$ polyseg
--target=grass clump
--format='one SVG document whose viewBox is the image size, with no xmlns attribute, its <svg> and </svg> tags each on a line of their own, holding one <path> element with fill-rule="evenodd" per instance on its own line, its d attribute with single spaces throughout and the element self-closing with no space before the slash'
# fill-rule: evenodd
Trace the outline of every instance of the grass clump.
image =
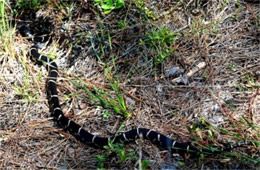
<svg viewBox="0 0 260 170">
<path fill-rule="evenodd" d="M 73 84 L 75 86 L 83 90 L 89 95 L 90 99 L 96 103 L 100 104 L 105 108 L 111 109 L 118 114 L 123 116 L 125 118 L 129 118 L 132 116 L 131 115 L 128 111 L 124 97 L 121 91 L 120 90 L 118 80 L 117 81 L 115 80 L 111 81 L 110 79 L 110 86 L 112 89 L 114 93 L 114 97 L 107 91 L 103 89 L 94 87 L 94 88 L 90 90 L 88 84 L 83 81 L 83 80 L 79 78 L 77 79 L 81 82 L 79 83 L 74 80 L 70 80 Z M 112 115 L 110 114 L 105 114 L 108 115 Z"/>
<path fill-rule="evenodd" d="M 39 0 L 18 0 L 16 3 L 16 7 L 19 9 L 27 9 L 25 10 L 34 9 L 39 9 L 41 4 L 40 4 Z"/>
<path fill-rule="evenodd" d="M 114 143 L 114 139 L 113 139 L 109 141 L 107 146 L 104 146 L 104 148 L 106 151 L 106 152 L 102 154 L 97 156 L 98 166 L 98 168 L 103 169 L 105 168 L 105 162 L 110 160 L 109 156 L 113 154 L 116 154 L 118 157 L 117 163 L 121 163 L 120 164 L 125 162 L 128 160 L 134 161 L 138 161 L 137 163 L 141 164 L 138 166 L 142 168 L 140 169 L 146 169 L 149 165 L 149 161 L 145 160 L 139 161 L 137 156 L 136 155 L 135 150 L 131 149 L 126 149 L 123 143 Z M 124 123 L 122 123 L 120 127 L 118 129 L 116 135 L 121 130 L 124 125 Z"/>
<path fill-rule="evenodd" d="M 98 164 L 98 168 L 105 168 L 105 161 L 109 161 L 109 155 L 111 155 L 113 153 L 117 155 L 118 155 L 119 159 L 118 158 L 118 163 L 123 163 L 128 160 L 137 160 L 137 156 L 135 156 L 135 153 L 133 149 L 125 149 L 125 148 L 124 144 L 120 143 L 116 143 L 116 144 L 111 141 L 108 142 L 110 143 L 106 146 L 104 146 L 104 148 L 106 151 L 105 153 L 98 156 L 97 155 Z"/>
<path fill-rule="evenodd" d="M 229 136 L 229 139 L 235 139 L 235 141 L 240 141 L 235 143 L 243 142 L 247 141 L 248 143 L 249 141 L 259 146 L 259 142 L 254 140 L 249 140 L 251 139 L 247 138 L 238 132 L 234 132 L 233 130 L 226 128 L 217 128 L 208 123 L 204 117 L 201 117 L 199 122 L 193 123 L 191 127 L 189 127 L 189 129 L 190 133 L 195 134 L 197 134 L 193 136 L 193 141 L 197 141 L 203 142 L 201 141 L 207 140 L 204 142 L 208 145 L 208 149 L 212 150 L 216 150 L 218 148 L 222 148 L 219 146 L 215 144 L 217 143 L 216 138 L 217 138 L 219 133 L 220 133 L 226 136 Z M 240 152 L 238 151 L 234 152 L 228 151 L 227 152 L 223 152 L 223 154 L 217 155 L 219 160 L 230 159 L 234 159 L 238 160 L 242 163 L 247 163 L 249 162 L 253 164 L 258 163 L 260 163 L 260 161 L 258 158 L 254 158 L 250 157 L 247 153 Z M 245 120 L 241 120 L 243 121 L 237 122 L 233 125 L 235 130 L 236 129 L 243 129 L 244 131 L 249 128 L 250 125 Z M 252 134 L 257 134 L 259 130 L 259 128 L 255 128 Z M 225 144 L 225 145 L 221 147 L 229 147 L 227 146 L 232 144 Z M 205 156 L 204 154 L 200 154 L 201 158 L 204 158 Z"/>
<path fill-rule="evenodd" d="M 0 36 L 2 37 L 5 30 L 6 32 L 9 28 L 9 25 L 6 12 L 5 9 L 6 9 L 6 5 L 7 5 L 5 1 L 3 0 L 4 1 L 0 1 L 0 18 L 1 16 L 0 25 Z"/>
<path fill-rule="evenodd" d="M 6 12 L 9 7 L 6 1 L 2 0 L 4 1 L 0 1 L 0 37 L 0 48 L 2 52 L 6 53 L 13 58 L 15 57 L 14 43 L 15 29 L 16 28 L 11 28 L 10 24 L 9 23 L 8 17 Z"/>
<path fill-rule="evenodd" d="M 158 17 L 152 10 L 147 7 L 145 2 L 142 0 L 134 0 L 134 2 L 138 9 L 142 11 L 145 15 L 145 16 L 154 20 L 158 19 Z"/>
<path fill-rule="evenodd" d="M 160 64 L 165 60 L 172 54 L 173 54 L 174 50 L 173 46 L 177 38 L 176 34 L 167 28 L 166 28 L 162 27 L 164 28 L 154 29 L 150 32 L 147 33 L 144 39 L 144 40 L 141 41 L 141 44 L 144 45 L 153 51 L 155 54 L 154 62 L 156 66 Z"/>
</svg>

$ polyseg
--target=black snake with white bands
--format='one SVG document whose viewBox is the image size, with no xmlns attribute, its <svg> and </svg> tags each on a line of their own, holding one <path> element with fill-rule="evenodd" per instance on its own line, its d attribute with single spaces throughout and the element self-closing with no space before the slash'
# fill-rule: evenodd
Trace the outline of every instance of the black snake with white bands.
<svg viewBox="0 0 260 170">
<path fill-rule="evenodd" d="M 178 152 L 201 153 L 209 153 L 207 154 L 215 153 L 219 153 L 223 151 L 229 151 L 232 149 L 249 143 L 250 142 L 245 142 L 229 146 L 224 148 L 206 149 L 199 149 L 195 147 L 188 143 L 181 143 L 168 137 L 164 135 L 149 129 L 143 128 L 132 129 L 132 130 L 119 134 L 121 135 L 111 137 L 109 138 L 96 136 L 88 132 L 82 127 L 76 123 L 65 116 L 62 111 L 59 102 L 57 90 L 56 82 L 58 75 L 58 67 L 56 63 L 51 59 L 39 53 L 38 50 L 40 47 L 37 43 L 31 47 L 30 52 L 31 58 L 37 62 L 37 63 L 41 65 L 45 64 L 48 71 L 48 78 L 46 84 L 47 95 L 49 100 L 50 108 L 52 115 L 56 121 L 58 125 L 59 125 L 67 131 L 68 131 L 74 136 L 82 142 L 87 144 L 91 144 L 103 148 L 111 139 L 115 143 L 132 141 L 138 139 L 136 138 L 141 138 L 149 140 L 157 145 L 163 149 L 175 152 L 178 151 Z M 23 30 L 22 35 L 31 37 L 31 35 L 25 26 L 26 29 Z"/>
</svg>

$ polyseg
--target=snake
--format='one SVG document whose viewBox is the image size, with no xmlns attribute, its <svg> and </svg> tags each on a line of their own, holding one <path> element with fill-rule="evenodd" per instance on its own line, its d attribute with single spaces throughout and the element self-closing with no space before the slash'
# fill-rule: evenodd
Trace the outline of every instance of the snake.
<svg viewBox="0 0 260 170">
<path fill-rule="evenodd" d="M 39 49 L 41 49 L 41 45 L 38 43 L 34 43 L 31 47 L 29 51 L 30 56 L 33 61 L 40 65 L 45 65 L 48 72 L 48 77 L 46 81 L 46 88 L 48 101 L 51 114 L 54 120 L 59 126 L 79 140 L 83 143 L 96 146 L 100 148 L 104 148 L 104 146 L 108 145 L 111 140 L 114 143 L 125 143 L 137 140 L 139 138 L 148 140 L 155 144 L 160 148 L 171 152 L 190 153 L 198 154 L 199 153 L 211 154 L 220 153 L 227 151 L 231 151 L 233 149 L 241 146 L 250 144 L 250 142 L 243 142 L 237 143 L 233 145 L 229 145 L 224 147 L 215 147 L 199 148 L 194 146 L 189 142 L 179 142 L 165 135 L 150 129 L 144 128 L 138 128 L 127 131 L 114 136 L 106 137 L 102 137 L 91 133 L 86 130 L 81 126 L 74 121 L 65 116 L 63 112 L 59 101 L 56 82 L 58 77 L 58 66 L 54 60 L 46 56 L 39 53 Z M 21 35 L 25 37 L 30 37 L 33 42 L 36 38 L 31 34 L 29 27 L 23 26 L 20 30 Z M 37 38 L 42 40 L 40 41 L 44 41 L 43 38 Z"/>
</svg>

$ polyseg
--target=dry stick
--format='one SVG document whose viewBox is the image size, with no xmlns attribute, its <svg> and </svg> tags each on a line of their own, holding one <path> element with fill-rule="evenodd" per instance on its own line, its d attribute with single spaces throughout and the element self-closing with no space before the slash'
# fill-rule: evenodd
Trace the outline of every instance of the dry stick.
<svg viewBox="0 0 260 170">
<path fill-rule="evenodd" d="M 193 75 L 198 71 L 206 66 L 206 63 L 204 62 L 202 62 L 198 64 L 195 68 L 191 70 L 187 73 L 187 77 L 191 77 Z"/>
<path fill-rule="evenodd" d="M 142 98 L 139 98 L 135 96 L 132 94 L 130 94 L 132 93 L 126 90 L 122 87 L 120 87 L 121 91 L 122 89 L 124 93 L 130 97 L 140 102 L 143 102 Z"/>
<path fill-rule="evenodd" d="M 189 78 L 195 74 L 197 72 L 202 69 L 206 66 L 206 63 L 204 62 L 200 62 L 197 66 L 188 72 L 188 73 L 183 76 L 181 76 L 172 80 L 171 82 L 174 83 L 180 80 L 181 78 L 187 76 L 185 77 Z"/>
</svg>

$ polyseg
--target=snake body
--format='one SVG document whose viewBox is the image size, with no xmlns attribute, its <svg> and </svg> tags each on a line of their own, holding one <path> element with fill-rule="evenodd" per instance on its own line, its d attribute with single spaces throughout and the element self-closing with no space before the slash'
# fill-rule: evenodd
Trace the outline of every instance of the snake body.
<svg viewBox="0 0 260 170">
<path fill-rule="evenodd" d="M 137 128 L 120 134 L 120 135 L 109 137 L 111 138 L 102 137 L 92 134 L 84 129 L 83 127 L 76 123 L 72 120 L 66 117 L 62 111 L 61 107 L 59 103 L 56 81 L 58 76 L 58 67 L 56 63 L 51 59 L 46 56 L 40 54 L 37 50 L 41 47 L 37 44 L 34 44 L 30 49 L 30 55 L 34 61 L 41 65 L 45 64 L 48 71 L 48 77 L 46 85 L 47 96 L 49 100 L 50 110 L 55 121 L 65 130 L 69 132 L 83 143 L 94 145 L 102 148 L 108 144 L 111 139 L 115 143 L 123 142 L 123 143 L 136 140 L 137 138 L 141 138 L 149 140 L 154 143 L 158 145 L 160 148 L 174 152 L 195 153 L 206 153 L 211 154 L 216 153 L 220 153 L 224 151 L 229 151 L 233 149 L 242 145 L 248 144 L 248 142 L 244 142 L 233 145 L 229 145 L 228 147 L 211 149 L 200 149 L 194 146 L 189 143 L 182 143 L 172 139 L 164 135 L 152 130 L 144 128 Z M 23 36 L 32 37 L 30 33 L 28 28 L 24 27 L 21 33 Z"/>
</svg>

